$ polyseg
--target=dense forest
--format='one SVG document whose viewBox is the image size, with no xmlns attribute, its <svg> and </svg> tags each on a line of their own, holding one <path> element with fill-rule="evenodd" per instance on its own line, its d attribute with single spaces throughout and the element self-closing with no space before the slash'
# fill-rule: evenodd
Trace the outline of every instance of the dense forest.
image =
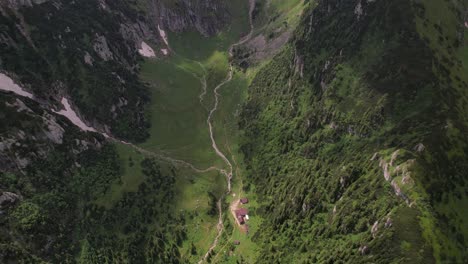
<svg viewBox="0 0 468 264">
<path fill-rule="evenodd" d="M 145 159 L 141 164 L 145 180 L 139 187 L 137 192 L 125 193 L 121 199 L 109 208 L 96 204 L 96 200 L 107 192 L 112 183 L 120 180 L 120 168 L 118 156 L 113 145 L 104 145 L 100 151 L 90 149 L 80 154 L 75 160 L 69 156 L 64 156 L 60 150 L 50 153 L 48 159 L 34 164 L 22 175 L 11 173 L 1 173 L 2 181 L 0 188 L 14 194 L 21 194 L 19 205 L 9 204 L 2 205 L 2 212 L 5 216 L 1 218 L 0 259 L 3 263 L 17 262 L 24 263 L 38 263 L 44 261 L 55 263 L 113 263 L 117 262 L 146 263 L 182 263 L 178 249 L 186 235 L 183 228 L 184 218 L 176 217 L 171 211 L 170 203 L 174 194 L 173 186 L 175 181 L 173 174 L 164 175 L 155 160 Z"/>
<path fill-rule="evenodd" d="M 0 263 L 109 263 L 137 261 L 133 263 L 183 263 L 178 248 L 187 235 L 184 229 L 184 218 L 174 213 L 171 204 L 175 194 L 175 181 L 176 169 L 167 164 L 161 164 L 152 159 L 144 158 L 140 161 L 123 160 L 116 150 L 116 146 L 97 133 L 84 133 L 64 118 L 44 109 L 38 103 L 26 98 L 17 98 L 10 94 L 0 93 L 0 121 L 2 125 L 0 129 L 0 169 Z M 125 162 L 136 168 L 132 171 L 142 170 L 143 179 L 135 192 L 124 192 L 121 197 L 111 199 L 105 198 L 105 203 L 101 202 L 106 195 L 112 192 L 112 186 L 121 186 Z"/>
<path fill-rule="evenodd" d="M 467 174 L 468 88 L 467 31 L 464 26 L 464 12 L 468 8 L 463 1 L 345 1 L 330 0 L 317 2 L 305 11 L 291 43 L 257 74 L 249 90 L 249 97 L 241 116 L 240 125 L 245 133 L 242 149 L 245 155 L 250 183 L 261 197 L 262 205 L 256 212 L 265 220 L 252 239 L 262 248 L 258 263 L 431 263 L 463 263 L 468 261 L 467 243 L 468 225 L 464 208 L 467 203 Z"/>
</svg>

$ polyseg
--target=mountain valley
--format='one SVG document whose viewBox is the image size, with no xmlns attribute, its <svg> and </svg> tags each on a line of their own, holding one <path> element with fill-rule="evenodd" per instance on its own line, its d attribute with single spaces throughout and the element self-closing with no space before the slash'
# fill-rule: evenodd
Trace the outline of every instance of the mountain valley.
<svg viewBox="0 0 468 264">
<path fill-rule="evenodd" d="M 0 263 L 455 263 L 468 262 L 468 184 L 468 2 L 461 0 L 352 1 L 330 0 L 79 0 L 4 0 L 0 4 Z"/>
</svg>

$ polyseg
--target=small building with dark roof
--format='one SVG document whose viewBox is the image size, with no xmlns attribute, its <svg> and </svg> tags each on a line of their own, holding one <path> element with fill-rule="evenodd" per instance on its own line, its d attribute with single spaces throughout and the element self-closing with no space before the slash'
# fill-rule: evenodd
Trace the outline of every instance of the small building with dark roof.
<svg viewBox="0 0 468 264">
<path fill-rule="evenodd" d="M 244 216 L 248 214 L 248 209 L 244 208 L 241 208 L 235 211 L 236 213 L 236 215 Z"/>
<path fill-rule="evenodd" d="M 241 204 L 247 204 L 249 202 L 248 198 L 241 198 L 240 200 Z"/>
<path fill-rule="evenodd" d="M 247 216 L 248 212 L 249 211 L 245 208 L 241 208 L 235 211 L 236 218 L 239 224 L 241 225 L 245 223 L 245 217 Z"/>
</svg>

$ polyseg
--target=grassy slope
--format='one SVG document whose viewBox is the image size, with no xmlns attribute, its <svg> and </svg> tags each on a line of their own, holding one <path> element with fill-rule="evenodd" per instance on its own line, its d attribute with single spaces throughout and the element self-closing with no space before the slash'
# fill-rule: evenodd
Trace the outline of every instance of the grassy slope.
<svg viewBox="0 0 468 264">
<path fill-rule="evenodd" d="M 441 108 L 450 109 L 450 113 L 444 116 L 446 124 L 446 132 L 442 134 L 442 140 L 433 138 L 434 141 L 443 146 L 436 149 L 442 153 L 435 153 L 426 157 L 430 164 L 442 172 L 428 174 L 432 177 L 425 177 L 423 182 L 424 187 L 428 188 L 428 194 L 434 206 L 435 212 L 440 219 L 434 219 L 427 215 L 422 219 L 425 229 L 425 236 L 435 247 L 435 257 L 443 261 L 468 260 L 468 254 L 465 248 L 459 246 L 465 244 L 468 236 L 468 224 L 465 207 L 468 201 L 464 179 L 460 178 L 460 172 L 465 166 L 459 164 L 466 164 L 466 155 L 467 145 L 466 136 L 462 133 L 468 126 L 468 110 L 467 106 L 468 98 L 466 91 L 468 84 L 468 44 L 467 40 L 468 30 L 462 25 L 465 21 L 463 11 L 467 9 L 467 4 L 462 1 L 454 1 L 450 3 L 442 1 L 430 1 L 423 4 L 419 9 L 420 13 L 416 19 L 417 30 L 434 53 L 437 63 L 433 70 L 439 80 L 444 91 L 441 91 Z M 436 159 L 444 160 L 446 164 L 437 165 L 430 161 Z M 440 232 L 436 229 L 440 225 Z"/>
<path fill-rule="evenodd" d="M 275 0 L 259 0 L 256 5 L 257 11 L 255 19 L 256 32 L 262 34 L 267 35 L 280 29 L 283 27 L 288 27 L 294 29 L 298 24 L 300 20 L 304 5 L 306 1 L 302 0 L 293 0 L 289 1 Z"/>
<path fill-rule="evenodd" d="M 211 146 L 206 119 L 214 103 L 213 88 L 226 78 L 228 66 L 227 51 L 230 45 L 239 39 L 248 26 L 246 13 L 247 7 L 247 1 L 232 2 L 230 9 L 234 19 L 231 26 L 217 36 L 209 38 L 205 38 L 194 32 L 189 32 L 181 34 L 169 34 L 169 41 L 174 53 L 170 56 L 161 60 L 148 60 L 144 62 L 141 73 L 142 80 L 150 84 L 152 91 L 152 105 L 148 112 L 152 122 L 149 139 L 140 146 L 148 150 L 163 154 L 173 158 L 185 160 L 200 168 L 205 168 L 212 166 L 224 167 L 225 165 L 216 155 Z M 181 248 L 181 254 L 191 262 L 196 262 L 206 251 L 214 239 L 216 218 L 205 213 L 210 209 L 208 192 L 213 192 L 218 198 L 225 190 L 225 179 L 219 173 L 195 173 L 189 170 L 178 171 L 177 177 L 176 210 L 181 212 L 185 216 L 188 233 L 186 239 Z M 217 113 L 214 118 L 215 136 L 222 152 L 228 153 L 227 145 L 236 152 L 236 138 L 231 137 L 237 133 L 236 120 L 233 116 L 241 102 L 246 84 L 242 76 L 236 75 L 233 81 L 221 89 L 222 97 L 229 96 L 229 101 L 223 98 Z M 207 86 L 207 92 L 201 104 L 198 97 L 202 92 L 202 78 L 206 78 Z M 197 250 L 194 256 L 191 251 L 192 242 Z"/>
<path fill-rule="evenodd" d="M 206 122 L 207 114 L 207 109 L 211 109 L 214 99 L 212 91 L 216 85 L 226 78 L 228 66 L 227 55 L 227 50 L 230 44 L 234 43 L 247 26 L 246 11 L 247 6 L 246 1 L 239 1 L 235 3 L 231 3 L 234 20 L 227 30 L 214 37 L 206 38 L 195 32 L 189 32 L 181 34 L 169 34 L 171 48 L 177 53 L 162 60 L 149 60 L 144 63 L 141 76 L 143 80 L 153 85 L 153 106 L 149 113 L 152 119 L 151 138 L 141 146 L 167 151 L 173 157 L 187 160 L 203 167 L 216 163 L 222 166 L 212 149 Z M 201 80 L 205 76 L 207 83 L 207 93 L 202 105 L 198 100 L 202 90 Z M 203 64 L 203 69 L 199 64 Z"/>
<path fill-rule="evenodd" d="M 206 109 L 199 103 L 199 96 L 202 88 L 199 79 L 194 76 L 190 71 L 186 71 L 180 66 L 174 63 L 172 58 L 167 61 L 150 62 L 142 68 L 142 78 L 148 82 L 154 83 L 152 108 L 150 110 L 152 120 L 151 135 L 147 143 L 142 144 L 143 147 L 153 150 L 162 150 L 172 157 L 183 159 L 190 162 L 194 162 L 198 167 L 209 167 L 217 157 L 211 148 L 211 144 L 206 123 Z M 190 66 L 197 66 L 195 63 Z"/>
<path fill-rule="evenodd" d="M 325 5 L 319 5 L 314 13 L 314 20 L 310 32 L 308 16 L 304 17 L 300 29 L 296 35 L 295 47 L 288 48 L 258 73 L 249 90 L 249 99 L 242 116 L 246 134 L 243 150 L 247 157 L 250 179 L 254 183 L 263 202 L 258 212 L 267 220 L 261 225 L 262 231 L 253 236 L 262 248 L 260 262 L 330 263 L 335 262 L 399 262 L 407 260 L 420 263 L 437 262 L 462 262 L 467 259 L 464 247 L 466 225 L 457 204 L 465 204 L 466 195 L 461 191 L 466 184 L 462 177 L 466 161 L 466 137 L 458 131 L 466 130 L 466 110 L 462 102 L 466 101 L 466 57 L 457 56 L 466 52 L 466 44 L 447 48 L 447 43 L 455 43 L 455 31 L 451 30 L 445 44 L 434 49 L 438 36 L 434 32 L 422 30 L 417 18 L 421 8 L 402 1 L 364 5 L 366 16 L 358 21 L 354 13 L 355 7 L 352 3 L 329 2 L 332 11 Z M 457 28 L 466 34 L 459 15 L 453 10 L 463 10 L 459 1 L 450 8 L 447 2 L 434 1 L 426 5 L 421 19 L 427 18 L 429 26 L 439 23 L 444 30 Z M 389 173 L 412 206 L 408 208 L 404 199 L 396 196 L 394 188 L 385 180 L 378 161 L 390 162 L 396 149 L 401 150 Z M 292 67 L 300 58 L 305 61 L 304 78 Z M 414 146 L 422 142 L 427 148 L 423 155 L 415 153 Z M 365 255 L 358 253 L 361 246 L 367 246 L 371 251 Z M 383 227 L 388 218 L 393 219 L 393 228 Z M 446 61 L 439 55 L 447 51 L 453 54 Z M 435 20 L 440 10 L 447 14 L 443 19 Z M 377 220 L 377 230 L 374 237 L 370 231 Z M 411 170 L 405 179 L 403 184 L 402 170 Z M 459 79 L 457 85 L 446 80 L 447 73 L 454 81 Z M 428 38 L 430 42 L 419 39 L 419 33 Z M 369 160 L 377 151 L 378 155 L 375 161 Z M 452 231 L 442 235 L 441 229 Z M 458 108 L 449 108 L 448 102 Z M 445 126 L 449 131 L 440 131 Z"/>
<path fill-rule="evenodd" d="M 249 209 L 251 218 L 248 223 L 249 229 L 249 235 L 240 231 L 231 215 L 225 216 L 226 232 L 223 234 L 222 241 L 213 255 L 212 262 L 217 263 L 236 263 L 241 262 L 254 263 L 257 259 L 259 255 L 259 248 L 256 243 L 252 240 L 252 236 L 255 232 L 260 231 L 260 223 L 263 221 L 262 216 L 256 213 L 257 209 L 260 207 L 254 184 L 245 181 L 249 173 L 245 170 L 244 157 L 240 149 L 240 140 L 242 133 L 238 128 L 238 122 L 242 107 L 240 103 L 244 103 L 247 98 L 247 88 L 255 77 L 255 76 L 268 61 L 265 61 L 254 67 L 249 68 L 244 72 L 236 70 L 232 82 L 228 83 L 221 91 L 220 103 L 223 107 L 217 111 L 214 118 L 215 130 L 215 134 L 220 136 L 218 142 L 218 146 L 224 153 L 228 153 L 235 157 L 229 157 L 235 168 L 235 172 L 232 184 L 232 195 L 227 197 L 226 201 L 225 212 L 229 210 L 228 205 L 232 202 L 241 197 L 248 197 L 250 201 L 248 205 L 242 206 Z M 265 33 L 283 26 L 286 20 L 289 27 L 294 28 L 298 23 L 302 9 L 305 8 L 301 1 L 284 2 L 278 1 L 272 1 L 267 7 L 263 1 L 262 4 L 256 7 L 261 10 L 261 16 L 255 18 L 254 23 L 255 29 L 255 33 Z M 237 240 L 240 242 L 240 246 L 234 246 L 233 242 Z"/>
</svg>

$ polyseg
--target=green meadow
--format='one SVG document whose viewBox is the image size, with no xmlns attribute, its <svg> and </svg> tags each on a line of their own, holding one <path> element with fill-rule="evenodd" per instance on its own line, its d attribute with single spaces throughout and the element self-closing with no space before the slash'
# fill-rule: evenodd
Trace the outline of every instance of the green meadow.
<svg viewBox="0 0 468 264">
<path fill-rule="evenodd" d="M 194 32 L 179 34 L 169 33 L 169 42 L 172 53 L 166 57 L 146 60 L 141 65 L 141 78 L 151 89 L 151 104 L 146 113 L 151 121 L 150 138 L 138 146 L 144 149 L 173 159 L 185 161 L 200 169 L 204 169 L 214 166 L 218 168 L 227 168 L 226 164 L 217 156 L 212 147 L 207 121 L 209 110 L 213 108 L 215 100 L 214 89 L 228 77 L 229 67 L 228 48 L 249 31 L 247 7 L 247 1 L 234 1 L 231 5 L 233 21 L 227 29 L 216 36 L 208 38 Z M 216 235 L 217 213 L 209 213 L 213 206 L 213 197 L 220 198 L 226 191 L 226 178 L 217 171 L 198 173 L 186 167 L 175 164 L 176 168 L 176 188 L 173 212 L 184 219 L 187 236 L 180 247 L 181 255 L 192 262 L 197 262 L 206 252 L 213 242 Z M 219 148 L 232 162 L 232 155 L 238 156 L 238 139 L 237 116 L 246 94 L 247 78 L 243 73 L 235 71 L 232 81 L 219 89 L 219 106 L 213 117 L 214 135 Z M 146 157 L 130 146 L 118 145 L 117 149 L 123 166 L 121 179 L 115 182 L 103 198 L 96 203 L 109 207 L 121 197 L 123 193 L 136 191 L 144 180 L 139 163 Z M 223 210 L 225 218 L 231 218 L 228 208 Z M 229 241 L 222 239 L 216 249 Z"/>
<path fill-rule="evenodd" d="M 228 50 L 231 45 L 236 42 L 249 31 L 247 1 L 234 1 L 231 7 L 233 20 L 226 30 L 213 37 L 207 38 L 196 32 L 188 32 L 181 34 L 169 33 L 170 55 L 162 58 L 145 60 L 141 65 L 140 77 L 151 89 L 151 104 L 146 113 L 151 121 L 150 138 L 138 146 L 148 151 L 170 158 L 185 161 L 200 169 L 212 167 L 227 169 L 227 165 L 214 152 L 208 129 L 207 117 L 215 102 L 214 89 L 228 78 L 230 64 Z M 240 146 L 241 135 L 238 126 L 239 116 L 243 102 L 247 99 L 247 88 L 259 69 L 264 66 L 265 62 L 244 72 L 234 68 L 232 79 L 219 89 L 218 107 L 212 118 L 214 136 L 219 149 L 229 159 L 233 166 L 232 193 L 225 198 L 223 207 L 224 231 L 210 259 L 214 263 L 236 263 L 240 261 L 254 262 L 258 255 L 257 245 L 252 241 L 253 235 L 257 232 L 262 221 L 256 212 L 261 207 L 255 193 L 255 187 L 250 184 L 245 187 L 243 179 L 245 171 Z M 179 247 L 182 257 L 194 263 L 198 262 L 212 244 L 217 234 L 216 227 L 218 216 L 217 212 L 213 213 L 214 198 L 222 197 L 226 191 L 226 178 L 217 171 L 198 173 L 184 166 L 173 164 L 177 169 L 175 199 L 173 203 L 173 213 L 184 219 L 187 236 Z M 122 177 L 118 182 L 114 183 L 104 198 L 98 202 L 105 206 L 109 206 L 120 198 L 122 193 L 136 191 L 144 179 L 138 164 L 145 157 L 130 146 L 121 145 L 117 147 L 123 166 Z M 286 4 L 280 1 L 272 1 L 271 10 L 282 15 L 276 16 L 273 23 L 295 25 L 303 6 L 303 1 L 298 0 Z M 249 198 L 250 202 L 245 207 L 249 209 L 249 234 L 243 233 L 237 226 L 231 214 L 229 204 L 244 196 Z M 267 21 L 260 20 L 263 27 L 269 27 Z M 240 245 L 234 247 L 233 241 L 239 241 Z"/>
</svg>

